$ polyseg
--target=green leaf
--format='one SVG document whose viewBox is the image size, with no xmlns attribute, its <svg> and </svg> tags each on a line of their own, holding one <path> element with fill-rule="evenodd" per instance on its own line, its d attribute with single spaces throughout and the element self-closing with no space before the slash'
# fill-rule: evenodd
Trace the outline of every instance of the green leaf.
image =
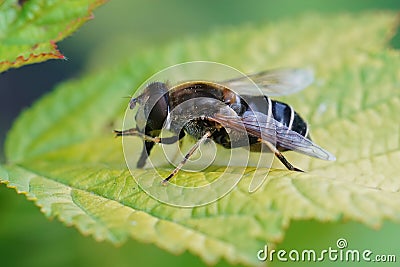
<svg viewBox="0 0 400 267">
<path fill-rule="evenodd" d="M 85 22 L 93 17 L 92 10 L 106 1 L 104 0 L 55 1 L 42 0 L 18 1 L 16 0 L 0 1 L 0 73 L 10 68 L 16 68 L 28 64 L 36 63 L 51 59 L 63 59 L 65 58 L 57 48 L 56 42 L 60 41 L 71 34 L 85 23 Z"/>
<path fill-rule="evenodd" d="M 222 32 L 213 32 L 210 36 L 174 43 L 164 48 L 150 49 L 142 55 L 129 57 L 125 63 L 88 76 L 80 80 L 65 83 L 24 112 L 14 125 L 7 138 L 6 147 L 7 164 L 0 168 L 1 181 L 34 201 L 46 216 L 55 217 L 69 225 L 75 226 L 84 234 L 93 235 L 96 239 L 120 243 L 130 238 L 152 243 L 172 253 L 180 253 L 187 250 L 199 256 L 208 263 L 214 263 L 223 258 L 230 262 L 251 265 L 259 264 L 255 253 L 266 244 L 273 246 L 281 242 L 290 221 L 312 219 L 320 222 L 350 220 L 377 227 L 386 219 L 400 222 L 400 169 L 399 128 L 396 117 L 400 108 L 399 81 L 400 57 L 398 52 L 387 47 L 397 20 L 395 13 L 365 13 L 364 14 L 327 16 L 310 15 L 260 27 L 248 27 Z M 240 183 L 227 195 L 214 203 L 194 208 L 179 208 L 163 204 L 150 197 L 138 187 L 125 165 L 120 140 L 112 138 L 112 129 L 120 127 L 127 100 L 120 97 L 129 94 L 152 74 L 169 65 L 191 60 L 212 60 L 231 65 L 245 72 L 255 72 L 263 69 L 290 66 L 310 66 L 315 70 L 316 82 L 309 88 L 297 94 L 283 98 L 295 108 L 310 123 L 313 140 L 336 155 L 337 162 L 325 162 L 291 152 L 287 153 L 288 159 L 307 173 L 297 173 L 276 169 L 270 170 L 267 181 L 257 192 L 250 194 L 247 189 L 254 169 L 249 167 Z M 222 167 L 214 167 L 198 173 L 180 173 L 176 180 L 184 184 L 211 178 L 226 170 Z M 132 143 L 140 152 L 141 140 L 132 137 Z M 152 177 L 152 170 L 141 170 L 143 177 Z M 258 175 L 268 174 L 268 169 L 257 169 Z M 168 174 L 171 170 L 170 165 L 159 169 Z M 240 167 L 228 170 L 233 173 Z"/>
</svg>

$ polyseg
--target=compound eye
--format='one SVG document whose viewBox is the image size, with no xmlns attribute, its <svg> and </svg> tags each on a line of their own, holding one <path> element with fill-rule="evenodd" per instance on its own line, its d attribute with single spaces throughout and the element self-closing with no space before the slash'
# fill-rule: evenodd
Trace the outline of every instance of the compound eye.
<svg viewBox="0 0 400 267">
<path fill-rule="evenodd" d="M 146 103 L 145 109 L 145 113 L 147 118 L 147 125 L 153 130 L 161 130 L 163 126 L 163 124 L 166 119 L 168 115 L 169 109 L 169 99 L 168 92 L 164 93 L 165 94 L 152 95 L 149 100 L 151 100 Z"/>
<path fill-rule="evenodd" d="M 169 95 L 167 85 L 164 83 L 159 82 L 155 82 L 148 85 L 142 94 L 137 97 L 132 99 L 130 103 L 131 107 L 133 105 L 139 104 L 139 108 L 135 116 L 135 120 L 139 129 L 143 130 L 144 128 L 152 130 L 161 130 L 164 122 L 168 116 L 169 108 Z"/>
</svg>

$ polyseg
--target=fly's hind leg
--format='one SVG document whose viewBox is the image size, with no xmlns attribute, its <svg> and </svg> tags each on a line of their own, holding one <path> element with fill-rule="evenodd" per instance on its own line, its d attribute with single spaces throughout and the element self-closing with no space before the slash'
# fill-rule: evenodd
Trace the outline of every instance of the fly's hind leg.
<svg viewBox="0 0 400 267">
<path fill-rule="evenodd" d="M 304 171 L 300 169 L 293 166 L 283 155 L 274 145 L 267 141 L 260 138 L 258 141 L 264 144 L 269 148 L 288 170 L 301 172 L 305 172 Z"/>
</svg>

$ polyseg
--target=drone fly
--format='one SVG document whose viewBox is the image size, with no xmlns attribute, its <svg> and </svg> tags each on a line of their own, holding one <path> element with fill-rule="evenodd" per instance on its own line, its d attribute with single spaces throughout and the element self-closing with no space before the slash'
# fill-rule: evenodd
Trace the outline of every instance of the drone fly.
<svg viewBox="0 0 400 267">
<path fill-rule="evenodd" d="M 287 95 L 299 91 L 310 85 L 313 80 L 313 72 L 307 69 L 277 69 L 219 82 L 204 81 L 200 80 L 184 82 L 171 87 L 167 83 L 159 82 L 151 82 L 140 96 L 130 99 L 130 108 L 133 109 L 138 103 L 143 110 L 135 115 L 136 128 L 120 131 L 115 130 L 116 136 L 141 136 L 144 140 L 144 147 L 137 163 L 138 169 L 143 167 L 155 143 L 170 144 L 177 142 L 187 134 L 198 140 L 170 175 L 163 180 L 164 184 L 177 174 L 182 167 L 205 140 L 210 139 L 228 149 L 247 146 L 252 151 L 261 151 L 261 146 L 265 146 L 274 153 L 287 169 L 294 171 L 302 171 L 288 162 L 281 152 L 291 150 L 310 156 L 325 160 L 334 161 L 336 157 L 311 141 L 308 125 L 296 111 L 289 105 L 269 97 Z M 175 135 L 171 137 L 159 137 L 164 125 L 169 125 L 168 129 Z M 253 88 L 249 88 L 248 77 L 261 89 L 262 95 L 257 95 Z M 179 109 L 180 105 L 189 100 L 194 100 L 188 107 Z M 224 108 L 229 107 L 232 113 L 223 112 Z M 171 113 L 175 110 L 176 116 L 171 120 Z M 194 112 L 199 116 L 190 116 L 190 112 Z M 220 105 L 214 105 L 217 101 Z"/>
</svg>

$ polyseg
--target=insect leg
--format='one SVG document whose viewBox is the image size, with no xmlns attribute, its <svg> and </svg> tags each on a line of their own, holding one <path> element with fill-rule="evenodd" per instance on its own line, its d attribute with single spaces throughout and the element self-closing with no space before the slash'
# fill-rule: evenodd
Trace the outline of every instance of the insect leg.
<svg viewBox="0 0 400 267">
<path fill-rule="evenodd" d="M 258 141 L 264 144 L 269 148 L 288 170 L 296 171 L 300 172 L 304 172 L 304 171 L 293 166 L 282 154 L 274 145 L 267 141 L 260 138 L 259 137 Z"/>
<path fill-rule="evenodd" d="M 194 153 L 199 147 L 201 143 L 202 143 L 208 138 L 211 136 L 211 132 L 207 131 L 203 137 L 196 142 L 185 156 L 184 158 L 173 171 L 169 176 L 162 181 L 162 185 L 167 185 L 168 181 L 172 178 L 179 172 L 182 167 L 187 161 Z"/>
<path fill-rule="evenodd" d="M 144 134 L 140 132 L 136 129 L 135 128 L 131 128 L 131 129 L 121 131 L 115 130 L 114 131 L 115 135 L 116 133 L 116 137 L 123 136 L 137 136 L 142 138 L 146 141 L 156 143 L 168 144 L 172 144 L 176 142 L 179 138 L 178 136 L 166 137 L 160 138 L 162 137 L 154 137 Z"/>
<path fill-rule="evenodd" d="M 143 168 L 146 163 L 147 158 L 155 143 L 170 144 L 172 144 L 176 142 L 185 135 L 181 133 L 179 136 L 165 137 L 154 137 L 144 134 L 140 132 L 137 129 L 133 128 L 127 130 L 121 131 L 114 130 L 116 137 L 123 136 L 136 136 L 141 137 L 145 140 L 143 149 L 141 154 L 137 163 L 137 168 Z M 146 132 L 150 132 L 147 129 L 146 130 Z"/>
<path fill-rule="evenodd" d="M 148 135 L 144 134 L 140 132 L 136 129 L 135 128 L 131 128 L 131 129 L 121 131 L 115 130 L 114 131 L 115 135 L 116 133 L 116 137 L 123 136 L 137 136 L 142 138 L 146 141 L 148 141 L 156 143 L 160 143 L 160 141 L 161 141 L 159 137 L 152 137 Z"/>
</svg>

